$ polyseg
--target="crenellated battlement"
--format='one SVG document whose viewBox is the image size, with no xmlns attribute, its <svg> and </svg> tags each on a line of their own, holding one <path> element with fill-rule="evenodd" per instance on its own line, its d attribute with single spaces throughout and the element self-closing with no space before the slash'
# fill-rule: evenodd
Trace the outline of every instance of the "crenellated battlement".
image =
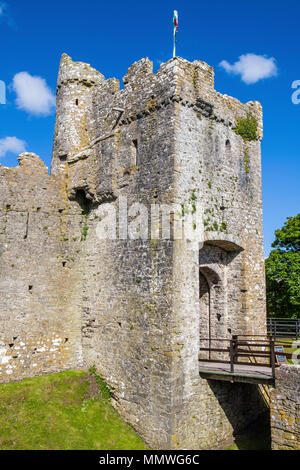
<svg viewBox="0 0 300 470">
<path fill-rule="evenodd" d="M 58 91 L 62 85 L 66 85 L 70 83 L 79 83 L 84 85 L 88 87 L 96 85 L 102 83 L 106 78 L 99 72 L 88 64 L 82 62 L 78 62 L 72 61 L 71 57 L 64 53 L 61 58 L 58 77 L 57 84 Z"/>
<path fill-rule="evenodd" d="M 158 110 L 172 102 L 176 102 L 183 106 L 191 107 L 198 113 L 229 126 L 235 127 L 237 119 L 244 118 L 250 112 L 258 121 L 260 131 L 262 127 L 262 114 L 261 105 L 257 102 L 242 103 L 238 100 L 229 96 L 218 93 L 214 88 L 214 69 L 204 62 L 197 60 L 192 63 L 180 58 L 174 58 L 163 64 L 157 72 L 153 74 L 153 64 L 148 58 L 142 59 L 130 66 L 127 73 L 123 79 L 124 89 L 120 90 L 120 81 L 112 77 L 106 80 L 104 76 L 89 65 L 81 62 L 74 62 L 64 53 L 61 60 L 58 82 L 58 93 L 62 85 L 72 85 L 73 92 L 64 91 L 60 92 L 68 95 L 69 100 L 74 100 L 74 96 L 82 93 L 81 86 L 92 87 L 88 94 L 93 95 L 93 105 L 100 118 L 102 114 L 106 117 L 108 112 L 114 107 L 124 107 L 124 112 L 117 126 L 124 125 Z"/>
<path fill-rule="evenodd" d="M 192 63 L 177 57 L 161 65 L 157 72 L 153 74 L 153 64 L 148 58 L 142 59 L 130 66 L 123 80 L 124 88 L 120 89 L 120 82 L 114 78 L 108 79 L 87 64 L 72 61 L 65 53 L 61 60 L 58 82 L 57 110 L 51 171 L 54 174 L 67 174 L 67 191 L 71 199 L 75 198 L 77 190 L 85 190 L 87 197 L 95 202 L 103 200 L 109 193 L 114 199 L 119 193 L 119 185 L 123 186 L 122 169 L 133 164 L 125 155 L 129 152 L 133 141 L 139 141 L 140 152 L 146 143 L 150 125 L 154 135 L 162 133 L 162 129 L 166 129 L 168 136 L 166 141 L 171 152 L 175 142 L 170 140 L 170 132 L 175 128 L 178 117 L 190 109 L 188 120 L 193 128 L 197 128 L 201 117 L 208 120 L 211 126 L 220 125 L 228 128 L 233 133 L 238 121 L 250 114 L 258 121 L 258 138 L 262 139 L 262 112 L 260 104 L 256 102 L 243 103 L 231 97 L 216 92 L 214 88 L 214 69 L 204 62 L 197 60 Z M 107 145 L 106 156 L 99 157 L 103 152 L 103 145 Z M 170 176 L 167 187 L 171 187 L 173 177 Z M 157 165 L 164 168 L 164 162 L 159 160 Z M 98 174 L 102 175 L 100 184 Z M 108 170 L 112 164 L 114 170 Z M 101 187 L 105 188 L 102 195 Z"/>
</svg>

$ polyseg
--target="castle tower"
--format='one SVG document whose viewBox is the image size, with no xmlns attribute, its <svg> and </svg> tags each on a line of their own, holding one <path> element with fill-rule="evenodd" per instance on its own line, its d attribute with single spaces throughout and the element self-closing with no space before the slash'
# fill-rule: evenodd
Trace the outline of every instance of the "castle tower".
<svg viewBox="0 0 300 470">
<path fill-rule="evenodd" d="M 144 58 L 131 66 L 123 80 L 124 88 L 114 79 L 106 79 L 88 65 L 75 62 L 63 54 L 58 80 L 57 107 L 50 185 L 59 185 L 67 214 L 64 226 L 65 251 L 72 253 L 69 271 L 77 281 L 76 285 L 67 284 L 61 276 L 65 300 L 69 289 L 72 294 L 72 313 L 81 324 L 74 338 L 80 337 L 81 359 L 71 363 L 87 368 L 93 364 L 114 390 L 114 403 L 123 417 L 129 421 L 152 448 L 173 449 L 200 449 L 220 447 L 230 440 L 235 432 L 256 418 L 263 409 L 260 391 L 257 385 L 209 381 L 200 377 L 198 360 L 202 338 L 230 338 L 232 334 L 264 334 L 266 325 L 262 220 L 260 144 L 262 136 L 262 109 L 258 102 L 243 103 L 214 91 L 214 69 L 201 61 L 189 62 L 180 58 L 169 60 L 154 74 L 150 60 Z M 199 235 L 195 244 L 190 238 L 175 236 L 174 228 L 178 218 L 193 212 L 198 204 L 202 210 L 199 222 L 192 224 L 192 230 Z M 107 208 L 115 215 L 116 229 L 105 239 L 98 234 Z M 164 225 L 162 212 L 175 207 L 169 236 L 162 232 Z M 128 216 L 121 229 L 119 223 L 125 212 Z M 64 365 L 63 352 L 59 368 L 69 367 L 70 361 Z M 145 226 L 155 212 L 154 225 Z M 70 321 L 65 327 L 75 330 Z M 25 376 L 33 372 L 27 368 Z"/>
<path fill-rule="evenodd" d="M 97 71 L 88 65 L 80 62 L 74 62 L 67 54 L 63 54 L 61 59 L 57 84 L 57 108 L 56 121 L 54 133 L 53 152 L 53 158 L 51 168 L 52 175 L 65 170 L 66 161 L 81 151 L 89 146 L 93 128 L 87 120 L 92 118 L 93 111 L 92 106 L 92 91 L 95 85 L 99 85 L 104 81 L 104 77 Z"/>
<path fill-rule="evenodd" d="M 122 415 L 131 422 L 151 446 L 165 448 L 201 448 L 228 440 L 233 430 L 255 418 L 255 412 L 249 414 L 249 405 L 259 413 L 259 392 L 255 386 L 239 384 L 211 384 L 199 377 L 198 366 L 200 338 L 229 338 L 233 334 L 265 334 L 265 311 L 260 160 L 260 141 L 262 137 L 262 115 L 260 103 L 254 102 L 243 104 L 233 98 L 219 94 L 214 89 L 214 70 L 202 61 L 191 63 L 177 57 L 163 65 L 155 75 L 152 71 L 152 63 L 146 58 L 132 65 L 124 79 L 124 89 L 119 90 L 118 82 L 113 79 L 96 84 L 92 91 L 93 108 L 88 110 L 95 120 L 88 132 L 97 129 L 88 149 L 75 149 L 83 157 L 69 163 L 69 194 L 75 194 L 81 187 L 93 203 L 89 219 L 89 230 L 86 245 L 86 278 L 88 282 L 84 290 L 83 311 L 87 327 L 82 330 L 86 364 L 95 364 L 115 390 L 116 403 Z M 103 202 L 111 201 L 117 212 L 124 198 L 129 211 L 133 203 L 141 203 L 150 210 L 151 204 L 169 205 L 176 204 L 185 210 L 197 203 L 203 208 L 204 245 L 192 251 L 187 240 L 165 239 L 148 239 L 122 239 L 98 240 L 94 214 Z M 255 124 L 254 137 L 249 139 L 239 131 L 239 125 L 248 119 Z M 58 110 L 57 123 L 62 122 Z"/>
</svg>

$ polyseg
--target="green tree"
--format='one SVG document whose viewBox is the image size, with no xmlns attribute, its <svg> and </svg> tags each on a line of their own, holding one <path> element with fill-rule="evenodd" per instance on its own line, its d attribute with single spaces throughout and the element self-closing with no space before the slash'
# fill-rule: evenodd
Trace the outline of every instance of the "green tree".
<svg viewBox="0 0 300 470">
<path fill-rule="evenodd" d="M 272 245 L 273 249 L 266 261 L 267 312 L 269 316 L 274 317 L 300 318 L 300 213 L 294 217 L 288 217 L 284 225 L 281 229 L 275 231 L 275 240 Z"/>
</svg>

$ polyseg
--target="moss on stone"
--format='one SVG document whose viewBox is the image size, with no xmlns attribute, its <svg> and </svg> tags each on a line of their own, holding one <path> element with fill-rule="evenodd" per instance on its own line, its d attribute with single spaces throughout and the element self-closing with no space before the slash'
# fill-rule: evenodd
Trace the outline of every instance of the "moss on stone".
<svg viewBox="0 0 300 470">
<path fill-rule="evenodd" d="M 248 173 L 249 173 L 249 148 L 247 145 L 245 149 L 244 164 L 245 172 Z"/>
<path fill-rule="evenodd" d="M 220 225 L 220 228 L 219 228 L 221 232 L 225 232 L 227 230 L 227 226 L 228 226 L 227 222 L 223 221 L 222 221 Z"/>
<path fill-rule="evenodd" d="M 87 240 L 86 239 L 86 238 L 88 230 L 88 226 L 84 226 L 82 230 L 82 232 L 81 241 Z"/>
</svg>

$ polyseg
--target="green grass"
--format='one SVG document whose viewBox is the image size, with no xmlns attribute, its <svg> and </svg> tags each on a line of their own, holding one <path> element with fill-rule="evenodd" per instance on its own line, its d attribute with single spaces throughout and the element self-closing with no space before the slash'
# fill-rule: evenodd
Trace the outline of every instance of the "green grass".
<svg viewBox="0 0 300 470">
<path fill-rule="evenodd" d="M 144 443 L 131 427 L 123 421 L 117 412 L 111 405 L 107 393 L 103 395 L 97 381 L 97 376 L 92 376 L 80 371 L 68 371 L 25 380 L 20 382 L 0 385 L 0 450 L 25 450 L 29 449 L 38 450 L 70 450 L 79 449 L 112 450 L 130 450 L 147 449 Z"/>
<path fill-rule="evenodd" d="M 271 448 L 269 444 L 263 440 L 263 441 L 257 437 L 253 437 L 255 436 L 249 438 L 243 437 L 236 439 L 234 444 L 227 449 L 228 450 L 271 450 Z"/>
<path fill-rule="evenodd" d="M 291 354 L 295 352 L 300 347 L 296 348 L 292 348 L 292 343 L 296 342 L 296 338 L 280 337 L 281 338 L 276 338 L 275 345 L 277 344 L 281 344 L 281 342 L 290 344 L 286 345 L 284 343 L 284 351 Z M 287 360 L 289 364 L 293 364 L 293 360 L 291 359 L 287 359 Z M 297 340 L 297 341 L 300 346 L 300 339 Z"/>
</svg>

